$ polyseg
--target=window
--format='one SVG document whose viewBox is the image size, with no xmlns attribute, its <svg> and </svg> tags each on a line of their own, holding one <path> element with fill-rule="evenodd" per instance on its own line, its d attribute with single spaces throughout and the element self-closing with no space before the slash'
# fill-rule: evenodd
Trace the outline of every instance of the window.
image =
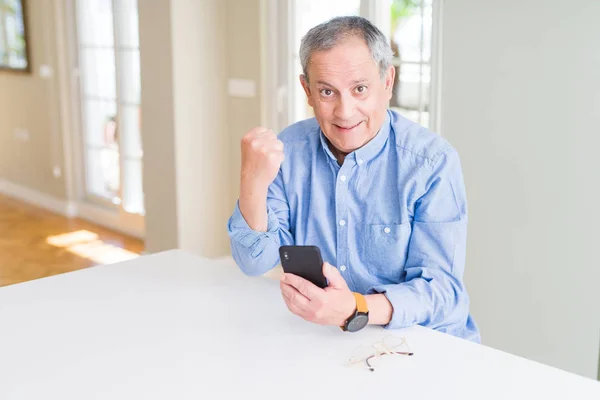
<svg viewBox="0 0 600 400">
<path fill-rule="evenodd" d="M 432 27 L 432 0 L 393 0 L 390 10 L 391 29 L 390 33 L 391 45 L 395 55 L 393 62 L 396 69 L 396 80 L 390 106 L 406 117 L 426 127 L 429 127 L 429 105 L 431 97 L 431 49 Z"/>
<path fill-rule="evenodd" d="M 437 53 L 434 47 L 436 23 L 440 18 L 441 0 L 288 0 L 287 5 L 270 14 L 279 16 L 276 22 L 271 17 L 270 28 L 278 32 L 281 39 L 287 34 L 287 43 L 272 46 L 278 50 L 273 57 L 278 60 L 280 74 L 277 79 L 279 87 L 273 97 L 280 98 L 282 93 L 289 94 L 287 109 L 280 104 L 287 104 L 279 100 L 276 108 L 281 115 L 271 121 L 283 121 L 279 125 L 285 125 L 314 116 L 312 110 L 307 104 L 305 95 L 298 81 L 301 69 L 298 53 L 301 39 L 310 28 L 335 16 L 348 15 L 360 15 L 371 20 L 389 38 L 394 54 L 393 64 L 396 69 L 396 79 L 390 107 L 396 110 L 406 117 L 424 126 L 437 130 L 434 110 L 437 99 L 436 89 Z M 278 21 L 289 21 L 284 27 L 277 26 Z M 285 126 L 276 126 L 277 130 Z M 280 73 L 287 69 L 288 73 Z"/>
<path fill-rule="evenodd" d="M 78 59 L 79 63 L 83 153 L 85 176 L 85 198 L 91 201 L 120 208 L 127 213 L 143 215 L 142 164 L 143 153 L 141 144 L 140 63 L 137 0 L 77 0 Z"/>
</svg>

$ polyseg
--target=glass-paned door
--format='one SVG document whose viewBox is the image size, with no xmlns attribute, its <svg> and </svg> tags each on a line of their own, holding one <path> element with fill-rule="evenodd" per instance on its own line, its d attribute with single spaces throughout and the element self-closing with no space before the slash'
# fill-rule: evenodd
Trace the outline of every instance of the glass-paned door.
<svg viewBox="0 0 600 400">
<path fill-rule="evenodd" d="M 144 215 L 144 206 L 142 176 L 143 154 L 141 139 L 140 62 L 137 0 L 77 0 L 76 5 L 80 88 L 84 174 L 84 195 L 89 201 L 119 208 L 126 213 Z"/>
</svg>

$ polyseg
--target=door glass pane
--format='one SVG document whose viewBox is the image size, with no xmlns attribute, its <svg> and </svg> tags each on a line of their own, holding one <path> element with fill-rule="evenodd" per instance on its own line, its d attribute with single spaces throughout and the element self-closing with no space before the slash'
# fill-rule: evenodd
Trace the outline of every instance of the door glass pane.
<svg viewBox="0 0 600 400">
<path fill-rule="evenodd" d="M 83 106 L 83 117 L 85 142 L 88 147 L 109 147 L 118 148 L 117 115 L 117 111 L 116 102 L 111 101 L 85 100 Z"/>
<path fill-rule="evenodd" d="M 112 100 L 116 98 L 115 58 L 113 49 L 80 48 L 82 84 L 84 96 Z"/>
<path fill-rule="evenodd" d="M 139 106 L 134 106 L 126 105 L 122 107 L 122 122 L 123 136 L 120 143 L 123 145 L 122 154 L 127 158 L 141 158 L 143 154 L 142 149 L 140 130 L 141 124 L 141 111 Z"/>
<path fill-rule="evenodd" d="M 124 168 L 123 202 L 123 206 L 126 212 L 137 214 L 144 214 L 143 184 L 142 179 L 142 161 L 139 159 L 125 159 Z"/>
<path fill-rule="evenodd" d="M 428 105 L 430 101 L 430 90 L 431 68 L 429 64 L 419 64 L 403 63 L 396 68 L 400 75 L 397 77 L 395 97 L 396 102 L 395 106 L 401 114 L 410 119 L 421 124 L 425 121 L 425 125 L 427 128 L 428 120 Z"/>
<path fill-rule="evenodd" d="M 138 15 L 137 0 L 118 0 L 115 4 L 115 19 L 118 31 L 117 40 L 117 47 L 135 48 L 139 48 L 139 38 Z"/>
<path fill-rule="evenodd" d="M 85 46 L 114 46 L 113 14 L 112 9 L 112 0 L 77 0 L 78 27 L 79 43 Z"/>
<path fill-rule="evenodd" d="M 120 170 L 119 153 L 117 149 L 111 148 L 87 148 L 86 161 L 87 165 L 86 172 L 86 178 L 87 192 L 110 200 L 118 204 L 119 200 L 118 194 L 120 183 Z"/>
<path fill-rule="evenodd" d="M 423 14 L 420 0 L 395 0 L 392 2 L 391 23 L 391 30 L 392 46 L 395 56 L 399 58 L 403 61 L 410 61 L 414 62 L 425 61 L 429 61 L 431 54 L 432 10 L 431 2 L 424 2 Z"/>
<path fill-rule="evenodd" d="M 296 0 L 294 6 L 293 14 L 295 17 L 295 28 L 293 46 L 292 52 L 296 55 L 298 55 L 301 39 L 311 28 L 336 16 L 355 15 L 359 15 L 360 11 L 360 0 Z"/>
<path fill-rule="evenodd" d="M 118 50 L 120 67 L 120 82 L 121 90 L 120 97 L 122 102 L 130 104 L 139 104 L 140 102 L 141 91 L 140 74 L 140 55 L 139 50 Z"/>
<path fill-rule="evenodd" d="M 396 78 L 390 103 L 391 107 L 406 117 L 426 127 L 429 125 L 430 86 L 431 74 L 431 42 L 433 17 L 432 0 L 393 0 L 391 6 L 391 30 L 390 34 L 392 49 L 395 55 Z"/>
</svg>

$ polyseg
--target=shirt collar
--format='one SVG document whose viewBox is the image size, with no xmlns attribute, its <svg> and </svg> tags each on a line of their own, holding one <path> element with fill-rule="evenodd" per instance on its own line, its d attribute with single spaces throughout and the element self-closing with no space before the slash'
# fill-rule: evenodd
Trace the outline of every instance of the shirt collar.
<svg viewBox="0 0 600 400">
<path fill-rule="evenodd" d="M 350 158 L 360 165 L 361 164 L 366 163 L 375 157 L 383 148 L 386 143 L 389 136 L 391 122 L 389 109 L 386 113 L 386 118 L 382 126 L 374 138 L 362 147 L 347 155 L 346 158 Z M 325 152 L 333 161 L 337 162 L 336 158 L 329 148 L 328 141 L 322 131 L 320 129 L 320 138 L 322 147 Z"/>
<path fill-rule="evenodd" d="M 329 147 L 328 140 L 321 129 L 319 129 L 320 135 L 321 146 L 326 155 L 333 161 L 337 163 L 337 159 L 331 151 Z"/>
</svg>

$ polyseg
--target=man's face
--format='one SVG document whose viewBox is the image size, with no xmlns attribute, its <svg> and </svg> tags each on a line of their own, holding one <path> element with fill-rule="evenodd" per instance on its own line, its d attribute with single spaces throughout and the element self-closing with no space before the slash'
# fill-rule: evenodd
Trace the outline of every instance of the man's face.
<svg viewBox="0 0 600 400">
<path fill-rule="evenodd" d="M 336 149 L 347 154 L 363 146 L 375 136 L 385 120 L 388 103 L 391 97 L 395 71 L 393 65 L 389 67 L 383 80 L 380 75 L 379 67 L 375 62 L 364 40 L 358 37 L 351 37 L 329 50 L 312 53 L 307 70 L 309 84 L 302 75 L 300 79 L 308 98 L 308 104 L 313 108 L 315 116 L 325 136 Z"/>
</svg>

